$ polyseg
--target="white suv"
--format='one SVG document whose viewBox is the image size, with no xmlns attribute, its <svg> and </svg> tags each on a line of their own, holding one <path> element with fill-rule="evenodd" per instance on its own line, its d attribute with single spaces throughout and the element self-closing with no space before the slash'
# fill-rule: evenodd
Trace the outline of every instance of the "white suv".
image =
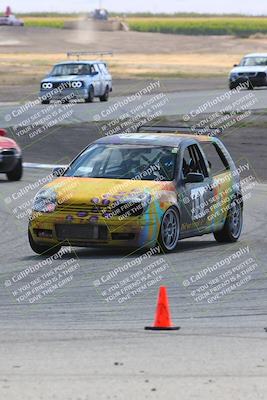
<svg viewBox="0 0 267 400">
<path fill-rule="evenodd" d="M 267 53 L 254 53 L 247 55 L 242 59 L 238 65 L 234 65 L 234 68 L 231 70 L 229 78 L 229 87 L 231 90 L 237 87 L 241 83 L 247 83 L 247 88 L 251 90 L 255 87 L 267 86 Z"/>
</svg>

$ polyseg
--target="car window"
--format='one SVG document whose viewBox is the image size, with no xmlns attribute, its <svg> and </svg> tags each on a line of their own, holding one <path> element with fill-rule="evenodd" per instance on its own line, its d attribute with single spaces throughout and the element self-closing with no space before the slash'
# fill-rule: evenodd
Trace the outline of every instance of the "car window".
<svg viewBox="0 0 267 400">
<path fill-rule="evenodd" d="M 64 176 L 89 177 L 124 179 L 157 180 L 173 180 L 174 178 L 177 154 L 177 150 L 170 147 L 123 145 L 102 144 L 90 146 L 70 165 Z"/>
<path fill-rule="evenodd" d="M 241 66 L 267 66 L 267 57 L 263 57 L 260 56 L 256 57 L 246 57 L 241 60 L 240 65 Z"/>
<path fill-rule="evenodd" d="M 90 64 L 86 64 L 82 63 L 81 64 L 75 63 L 74 64 L 68 63 L 69 64 L 64 64 L 56 65 L 53 69 L 51 73 L 51 76 L 55 76 L 74 75 L 83 75 L 90 74 L 91 72 Z"/>
<path fill-rule="evenodd" d="M 229 165 L 227 161 L 219 147 L 214 143 L 210 142 L 208 142 L 202 144 L 202 148 L 206 156 L 209 165 L 209 169 L 210 175 L 214 176 L 219 174 L 229 169 Z"/>
<path fill-rule="evenodd" d="M 92 66 L 92 70 L 96 71 L 94 72 L 99 72 L 99 68 L 98 64 L 93 64 Z"/>
<path fill-rule="evenodd" d="M 105 67 L 104 64 L 98 64 L 98 66 L 100 70 L 102 73 L 102 74 L 106 74 L 107 72 Z"/>
<path fill-rule="evenodd" d="M 208 173 L 206 168 L 204 159 L 197 145 L 189 145 L 184 151 L 182 165 L 182 169 L 183 177 L 185 178 L 188 173 L 202 173 L 204 177 L 208 176 Z"/>
</svg>

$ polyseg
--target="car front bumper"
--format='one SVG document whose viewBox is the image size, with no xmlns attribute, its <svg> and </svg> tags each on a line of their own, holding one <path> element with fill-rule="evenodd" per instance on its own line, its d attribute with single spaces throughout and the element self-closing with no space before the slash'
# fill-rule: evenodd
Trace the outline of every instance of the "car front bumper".
<svg viewBox="0 0 267 400">
<path fill-rule="evenodd" d="M 251 85 L 257 87 L 263 86 L 267 86 L 267 75 L 263 72 L 259 73 L 258 72 L 255 76 L 245 75 L 238 75 L 230 76 L 230 80 L 229 78 L 230 83 L 234 84 L 237 86 L 239 85 L 237 84 L 243 83 L 250 82 Z"/>
<path fill-rule="evenodd" d="M 42 100 L 62 100 L 83 99 L 83 100 L 87 98 L 88 96 L 88 91 L 86 88 L 74 89 L 70 88 L 66 88 L 66 89 L 60 91 L 56 91 L 56 89 L 48 90 L 42 90 L 40 91 L 39 96 Z"/>
<path fill-rule="evenodd" d="M 103 217 L 94 222 L 90 222 L 96 215 L 88 215 L 83 218 L 65 214 L 55 214 L 33 213 L 30 219 L 29 228 L 33 239 L 36 243 L 44 245 L 55 245 L 64 242 L 65 245 L 69 245 L 81 247 L 113 246 L 126 247 L 142 247 L 147 243 L 151 244 L 156 242 L 158 237 L 160 225 L 160 219 L 158 215 L 144 215 L 140 217 L 132 217 L 122 221 L 117 218 L 108 220 Z"/>
</svg>

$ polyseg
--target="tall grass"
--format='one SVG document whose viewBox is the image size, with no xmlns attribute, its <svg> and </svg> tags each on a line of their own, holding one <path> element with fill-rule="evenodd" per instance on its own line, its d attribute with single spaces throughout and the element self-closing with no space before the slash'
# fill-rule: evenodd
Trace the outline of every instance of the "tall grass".
<svg viewBox="0 0 267 400">
<path fill-rule="evenodd" d="M 233 35 L 246 37 L 252 34 L 259 33 L 267 33 L 267 17 L 221 17 L 213 18 L 195 17 L 185 18 L 181 17 L 177 18 L 157 18 L 154 17 L 150 18 L 128 18 L 127 22 L 131 30 L 145 32 L 154 32 L 191 35 Z"/>
<path fill-rule="evenodd" d="M 125 18 L 131 30 L 143 32 L 154 32 L 193 35 L 234 35 L 244 37 L 257 33 L 262 33 L 267 34 L 267 17 L 232 16 L 228 15 L 212 16 L 190 13 L 192 14 L 164 14 L 156 15 L 148 13 L 144 13 L 135 17 L 131 15 Z M 72 14 L 42 13 L 36 14 L 21 15 L 25 23 L 25 26 L 35 27 L 64 28 L 64 21 L 77 20 L 81 14 L 76 13 Z"/>
<path fill-rule="evenodd" d="M 47 16 L 42 17 L 38 17 L 26 16 L 28 17 L 23 17 L 23 19 L 25 26 L 30 27 L 36 27 L 53 28 L 57 28 L 62 29 L 64 26 L 65 21 L 75 20 L 77 18 L 73 17 L 62 17 L 64 16 L 56 17 L 52 16 L 46 17 Z"/>
</svg>

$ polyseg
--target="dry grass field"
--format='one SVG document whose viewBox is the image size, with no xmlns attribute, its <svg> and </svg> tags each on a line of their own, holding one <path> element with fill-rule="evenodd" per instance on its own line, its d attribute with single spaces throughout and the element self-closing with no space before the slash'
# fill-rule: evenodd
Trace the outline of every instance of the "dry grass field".
<svg viewBox="0 0 267 400">
<path fill-rule="evenodd" d="M 248 38 L 238 38 L 231 36 L 193 36 L 143 32 L 91 32 L 62 29 L 30 27 L 19 28 L 11 27 L 0 27 L 0 77 L 2 85 L 10 85 L 34 83 L 49 72 L 53 64 L 66 59 L 66 52 L 70 50 L 112 50 L 115 54 L 111 57 L 105 57 L 114 78 L 173 77 L 191 77 L 226 76 L 234 63 L 238 62 L 244 54 L 256 51 L 262 52 L 267 50 L 267 36 L 259 35 Z"/>
</svg>

